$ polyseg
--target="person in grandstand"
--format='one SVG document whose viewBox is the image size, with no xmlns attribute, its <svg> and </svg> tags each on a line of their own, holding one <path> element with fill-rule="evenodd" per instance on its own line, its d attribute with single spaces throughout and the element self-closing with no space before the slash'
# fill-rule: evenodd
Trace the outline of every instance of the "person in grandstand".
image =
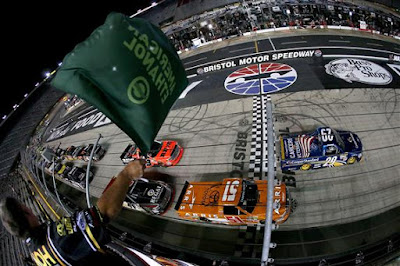
<svg viewBox="0 0 400 266">
<path fill-rule="evenodd" d="M 34 262 L 38 265 L 94 265 L 93 263 L 101 265 L 113 256 L 107 251 L 105 245 L 111 241 L 111 237 L 107 234 L 106 227 L 107 223 L 118 215 L 122 208 L 122 205 L 131 182 L 136 179 L 141 178 L 143 175 L 145 160 L 135 160 L 127 165 L 117 176 L 115 181 L 99 199 L 96 205 L 88 209 L 77 211 L 69 217 L 63 217 L 56 222 L 52 222 L 40 224 L 39 220 L 28 207 L 13 198 L 9 197 L 5 198 L 0 201 L 0 217 L 5 228 L 12 234 L 25 240 L 30 250 L 31 256 Z"/>
</svg>

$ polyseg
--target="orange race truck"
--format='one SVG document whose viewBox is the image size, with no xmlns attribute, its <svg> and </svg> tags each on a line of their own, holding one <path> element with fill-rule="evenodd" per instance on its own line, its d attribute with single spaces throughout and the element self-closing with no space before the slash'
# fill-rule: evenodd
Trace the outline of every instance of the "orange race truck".
<svg viewBox="0 0 400 266">
<path fill-rule="evenodd" d="M 266 218 L 267 188 L 267 180 L 261 180 L 257 181 L 238 178 L 227 178 L 219 182 L 186 182 L 178 199 L 175 209 L 180 217 L 189 220 L 205 221 L 215 223 L 233 225 L 264 223 Z M 291 211 L 291 200 L 285 184 L 279 181 L 274 188 L 274 201 L 273 220 L 276 224 L 280 224 L 286 221 Z"/>
</svg>

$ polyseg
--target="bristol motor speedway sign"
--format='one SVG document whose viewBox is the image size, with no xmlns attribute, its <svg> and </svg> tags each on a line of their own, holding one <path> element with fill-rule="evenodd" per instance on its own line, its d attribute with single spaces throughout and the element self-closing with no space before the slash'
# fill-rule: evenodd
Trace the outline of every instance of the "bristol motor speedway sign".
<svg viewBox="0 0 400 266">
<path fill-rule="evenodd" d="M 245 57 L 235 58 L 231 60 L 228 59 L 214 64 L 210 64 L 197 69 L 197 74 L 200 74 L 212 72 L 234 67 L 266 62 L 271 61 L 302 58 L 309 58 L 313 56 L 316 50 L 302 50 L 298 51 L 283 52 L 268 54 L 261 54 Z M 316 51 L 319 52 L 319 50 Z"/>
</svg>

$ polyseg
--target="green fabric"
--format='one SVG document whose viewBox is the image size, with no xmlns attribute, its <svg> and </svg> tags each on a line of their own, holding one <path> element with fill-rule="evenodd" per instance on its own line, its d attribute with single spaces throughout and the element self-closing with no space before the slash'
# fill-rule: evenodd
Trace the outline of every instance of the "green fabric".
<svg viewBox="0 0 400 266">
<path fill-rule="evenodd" d="M 188 83 L 183 66 L 174 48 L 161 30 L 145 20 L 136 18 L 132 19 L 120 13 L 110 13 L 104 24 L 98 28 L 84 41 L 76 46 L 64 59 L 62 65 L 51 82 L 54 87 L 68 93 L 75 94 L 100 110 L 127 134 L 139 147 L 144 153 L 148 151 L 156 136 L 170 109 Z"/>
</svg>

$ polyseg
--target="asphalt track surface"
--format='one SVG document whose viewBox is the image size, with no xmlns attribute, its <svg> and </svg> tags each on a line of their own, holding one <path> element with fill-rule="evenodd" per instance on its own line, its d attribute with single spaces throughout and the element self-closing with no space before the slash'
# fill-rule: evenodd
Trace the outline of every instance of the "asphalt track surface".
<svg viewBox="0 0 400 266">
<path fill-rule="evenodd" d="M 321 257 L 342 252 L 378 241 L 399 231 L 400 193 L 400 114 L 399 100 L 400 75 L 386 64 L 397 65 L 387 60 L 390 54 L 400 55 L 400 42 L 380 40 L 368 34 L 360 36 L 339 35 L 344 33 L 333 35 L 317 35 L 309 33 L 291 37 L 263 36 L 244 38 L 236 42 L 226 41 L 212 47 L 181 55 L 193 88 L 177 101 L 156 138 L 177 140 L 184 148 L 184 154 L 179 164 L 171 168 L 155 168 L 148 171 L 149 178 L 158 178 L 173 184 L 176 194 L 180 193 L 185 181 L 216 181 L 228 177 L 236 170 L 245 176 L 254 170 L 254 157 L 252 143 L 255 106 L 256 97 L 249 95 L 239 95 L 228 92 L 224 87 L 224 81 L 232 72 L 249 65 L 244 65 L 198 74 L 200 69 L 224 62 L 268 54 L 270 59 L 276 53 L 303 50 L 321 51 L 322 55 L 303 58 L 272 60 L 250 64 L 273 63 L 288 64 L 297 71 L 297 80 L 287 88 L 270 94 L 273 105 L 275 136 L 287 131 L 293 132 L 306 131 L 322 125 L 349 130 L 359 135 L 364 146 L 362 161 L 353 165 L 295 173 L 296 187 L 290 187 L 291 196 L 298 201 L 298 208 L 279 229 L 273 232 L 272 238 L 279 246 L 272 251 L 272 256 L 283 263 L 309 257 Z M 162 245 L 212 258 L 230 257 L 247 262 L 259 263 L 262 246 L 262 227 L 212 225 L 179 220 L 174 209 L 170 208 L 163 216 L 152 216 L 124 209 L 114 225 L 120 229 Z M 119 157 L 123 150 L 131 141 L 124 132 L 99 114 L 95 124 L 76 126 L 77 122 L 97 114 L 96 109 L 84 103 L 67 113 L 59 103 L 50 113 L 51 121 L 43 139 L 48 141 L 46 145 L 63 147 L 93 143 L 100 132 L 102 137 L 99 143 L 107 149 L 105 157 L 94 165 L 95 177 L 90 185 L 90 192 L 94 200 L 99 197 L 112 176 L 116 175 L 124 166 Z M 388 71 L 392 78 L 391 83 L 376 85 L 354 81 L 349 82 L 326 73 L 326 65 L 331 61 L 345 58 L 361 59 L 373 62 Z M 85 206 L 84 192 L 58 180 L 59 192 L 80 206 Z M 234 155 L 239 133 L 247 133 L 245 158 L 240 161 L 235 160 Z M 279 169 L 280 147 L 276 142 L 277 178 L 282 180 L 285 175 Z M 98 122 L 99 127 L 93 127 Z"/>
</svg>

